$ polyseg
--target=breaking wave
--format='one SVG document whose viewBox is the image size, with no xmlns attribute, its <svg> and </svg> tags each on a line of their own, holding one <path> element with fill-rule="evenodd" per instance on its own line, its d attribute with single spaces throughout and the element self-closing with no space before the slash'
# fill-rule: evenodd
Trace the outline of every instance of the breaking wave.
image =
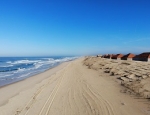
<svg viewBox="0 0 150 115">
<path fill-rule="evenodd" d="M 15 82 L 29 77 L 33 75 L 37 74 L 46 70 L 54 67 L 60 64 L 61 63 L 73 60 L 79 58 L 77 57 L 46 57 L 42 58 L 36 57 L 30 57 L 26 58 L 0 58 L 0 86 L 1 86 Z"/>
</svg>

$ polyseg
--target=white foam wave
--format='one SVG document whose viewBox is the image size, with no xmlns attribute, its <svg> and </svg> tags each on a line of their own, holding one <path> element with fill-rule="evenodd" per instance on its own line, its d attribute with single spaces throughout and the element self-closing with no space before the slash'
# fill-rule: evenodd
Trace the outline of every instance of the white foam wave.
<svg viewBox="0 0 150 115">
<path fill-rule="evenodd" d="M 24 71 L 26 69 L 24 68 L 18 68 L 17 72 L 18 71 Z"/>
<path fill-rule="evenodd" d="M 1 65 L 0 67 L 12 67 L 14 65 Z"/>
<path fill-rule="evenodd" d="M 10 61 L 6 63 L 17 64 L 26 64 L 35 63 L 40 61 L 42 60 L 19 60 L 17 61 L 12 62 Z"/>
<path fill-rule="evenodd" d="M 41 64 L 35 63 L 37 64 L 33 64 L 35 65 L 35 69 L 37 69 L 41 67 L 42 66 L 44 65 L 42 64 Z"/>
<path fill-rule="evenodd" d="M 21 78 L 26 77 L 32 73 L 26 73 L 28 74 L 24 74 L 16 78 Z"/>
<path fill-rule="evenodd" d="M 12 73 L 18 73 L 23 72 L 28 70 L 24 68 L 18 68 L 17 70 Z"/>
<path fill-rule="evenodd" d="M 9 61 L 5 63 L 9 63 L 9 64 L 13 62 Z"/>
<path fill-rule="evenodd" d="M 0 74 L 0 78 L 4 78 L 10 76 L 12 76 L 12 74 Z"/>
<path fill-rule="evenodd" d="M 10 78 L 15 79 L 13 78 L 17 79 L 15 78 L 19 79 L 31 76 L 32 75 L 39 73 L 48 69 L 58 64 L 69 61 L 79 58 L 77 57 L 66 57 L 62 58 L 42 58 L 34 60 L 24 60 L 10 61 L 6 62 L 8 66 L 17 66 L 15 67 L 19 66 L 14 64 L 28 64 L 32 63 L 34 65 L 32 66 L 27 67 L 29 66 L 26 67 L 25 65 L 25 68 L 18 68 L 17 70 L 13 71 L 6 72 L 4 73 L 0 73 L 0 78 L 3 79 L 8 78 L 6 77 Z"/>
<path fill-rule="evenodd" d="M 44 59 L 51 61 L 54 61 L 54 59 L 52 58 L 41 58 Z"/>
</svg>

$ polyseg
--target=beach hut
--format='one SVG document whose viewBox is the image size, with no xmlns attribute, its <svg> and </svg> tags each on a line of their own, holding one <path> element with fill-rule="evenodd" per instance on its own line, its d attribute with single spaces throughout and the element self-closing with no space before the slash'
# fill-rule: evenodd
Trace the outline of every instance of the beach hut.
<svg viewBox="0 0 150 115">
<path fill-rule="evenodd" d="M 126 55 L 125 55 L 120 59 L 124 60 L 128 60 L 132 61 L 135 56 L 134 54 L 130 53 Z"/>
<path fill-rule="evenodd" d="M 108 58 L 108 54 L 104 54 L 106 55 L 103 55 L 103 58 Z"/>
<path fill-rule="evenodd" d="M 110 59 L 113 57 L 113 54 L 107 54 L 102 57 Z"/>
<path fill-rule="evenodd" d="M 121 60 L 121 58 L 125 55 L 121 54 L 115 54 L 117 55 L 113 55 L 112 58 L 113 59 Z"/>
<path fill-rule="evenodd" d="M 114 55 L 115 54 L 110 54 L 109 57 L 111 60 L 112 58 Z"/>
<path fill-rule="evenodd" d="M 134 57 L 133 59 L 139 61 L 150 61 L 150 52 L 145 52 L 143 53 L 142 53 Z"/>
</svg>

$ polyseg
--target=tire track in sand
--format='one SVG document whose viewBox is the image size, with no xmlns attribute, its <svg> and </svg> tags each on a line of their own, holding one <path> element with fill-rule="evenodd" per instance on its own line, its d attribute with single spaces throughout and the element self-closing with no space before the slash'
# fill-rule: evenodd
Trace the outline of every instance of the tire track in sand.
<svg viewBox="0 0 150 115">
<path fill-rule="evenodd" d="M 115 115 L 114 112 L 112 105 L 97 92 L 99 91 L 96 91 L 93 87 L 88 84 L 83 82 L 86 86 L 87 88 L 85 90 L 87 93 L 91 93 L 88 95 L 92 94 L 91 95 L 99 100 L 101 104 L 101 107 L 105 110 L 104 113 L 105 115 Z M 89 92 L 86 91 L 89 90 Z M 106 113 L 107 113 L 108 114 L 106 114 Z"/>
<path fill-rule="evenodd" d="M 41 93 L 42 93 L 45 88 L 46 87 L 52 82 L 54 82 L 50 80 L 54 78 L 50 78 L 48 82 L 40 87 L 38 89 L 27 103 L 21 110 L 16 110 L 16 111 L 15 115 L 19 115 L 23 113 L 24 112 L 25 112 L 24 115 L 27 115 L 33 105 L 36 101 L 36 100 Z M 58 79 L 57 77 L 56 80 Z M 55 79 L 54 80 L 55 82 Z"/>
<path fill-rule="evenodd" d="M 80 85 L 79 89 L 80 88 L 81 88 L 83 93 L 82 92 L 83 97 L 90 108 L 92 110 L 88 112 L 93 112 L 91 113 L 95 114 L 99 115 L 97 114 L 111 115 L 115 115 L 114 112 L 113 107 L 106 99 L 101 96 L 103 95 L 100 95 L 98 91 L 89 84 L 82 79 L 84 76 L 84 72 L 80 71 L 82 69 L 76 68 L 76 71 L 79 71 L 75 73 L 79 73 L 75 75 L 79 76 L 78 77 L 78 80 L 79 78 L 81 82 L 78 86 Z M 99 112 L 95 111 L 95 109 L 98 108 L 99 108 Z M 93 104 L 95 104 L 95 106 L 97 108 L 93 108 L 92 107 Z"/>
<path fill-rule="evenodd" d="M 41 114 L 45 112 L 47 113 L 43 114 L 44 115 L 48 115 L 49 112 L 52 104 L 60 87 L 60 86 L 65 74 L 65 69 L 64 72 L 61 78 L 60 79 L 51 93 L 44 104 L 39 114 L 39 115 L 43 115 Z M 48 108 L 46 110 L 46 106 L 47 104 Z M 51 100 L 50 101 L 50 99 L 51 99 Z M 44 110 L 45 110 L 45 111 L 44 112 Z"/>
</svg>

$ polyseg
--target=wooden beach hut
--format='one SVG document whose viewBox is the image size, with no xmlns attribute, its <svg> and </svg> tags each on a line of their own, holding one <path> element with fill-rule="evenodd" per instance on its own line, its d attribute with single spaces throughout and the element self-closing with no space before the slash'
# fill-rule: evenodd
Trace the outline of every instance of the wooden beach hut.
<svg viewBox="0 0 150 115">
<path fill-rule="evenodd" d="M 121 54 L 115 54 L 117 55 L 113 55 L 112 58 L 113 59 L 121 60 L 121 58 L 125 55 Z"/>
<path fill-rule="evenodd" d="M 130 53 L 126 55 L 125 55 L 120 59 L 124 60 L 128 60 L 132 61 L 135 56 L 134 54 Z"/>
<path fill-rule="evenodd" d="M 150 52 L 145 52 L 143 53 L 142 53 L 134 57 L 133 59 L 139 61 L 150 61 Z"/>
</svg>

